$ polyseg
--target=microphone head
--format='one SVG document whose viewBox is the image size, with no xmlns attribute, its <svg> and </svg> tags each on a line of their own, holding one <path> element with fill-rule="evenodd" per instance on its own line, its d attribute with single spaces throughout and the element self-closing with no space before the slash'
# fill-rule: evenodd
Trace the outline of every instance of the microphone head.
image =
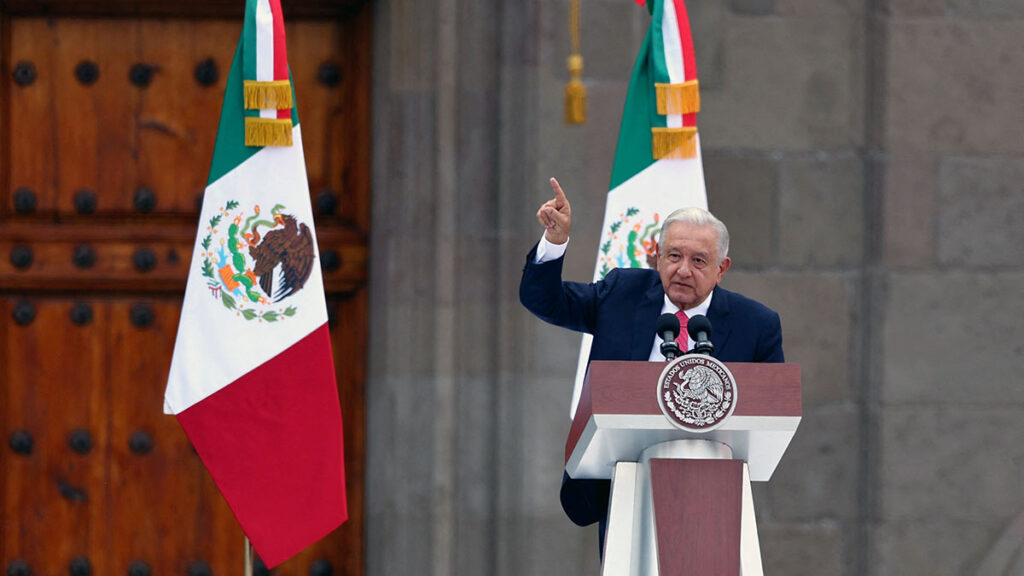
<svg viewBox="0 0 1024 576">
<path fill-rule="evenodd" d="M 673 334 L 673 338 L 679 334 L 680 330 L 680 326 L 679 319 L 674 314 L 666 313 L 658 317 L 656 324 L 656 331 L 658 335 L 663 335 L 667 332 L 671 332 Z"/>
<path fill-rule="evenodd" d="M 709 320 L 703 315 L 697 315 L 689 318 L 687 329 L 689 335 L 694 341 L 698 340 L 698 335 L 700 332 L 704 332 L 706 337 L 710 338 L 712 331 L 712 326 Z"/>
</svg>

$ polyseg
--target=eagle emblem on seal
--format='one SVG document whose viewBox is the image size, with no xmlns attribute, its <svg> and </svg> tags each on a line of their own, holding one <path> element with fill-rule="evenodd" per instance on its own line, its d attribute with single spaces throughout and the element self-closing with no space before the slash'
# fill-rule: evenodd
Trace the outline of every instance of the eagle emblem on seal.
<svg viewBox="0 0 1024 576">
<path fill-rule="evenodd" d="M 677 427 L 693 432 L 706 432 L 718 427 L 734 411 L 737 395 L 735 381 L 731 373 L 725 365 L 712 357 L 700 354 L 690 354 L 681 357 L 666 365 L 659 380 L 658 389 L 658 399 L 663 413 Z"/>
<path fill-rule="evenodd" d="M 207 234 L 201 243 L 202 274 L 213 297 L 219 299 L 223 305 L 244 319 L 274 322 L 296 315 L 297 309 L 293 306 L 279 306 L 281 302 L 304 288 L 312 272 L 315 258 L 313 234 L 308 225 L 300 222 L 281 204 L 275 205 L 268 215 L 262 213 L 259 205 L 254 205 L 248 214 L 237 201 L 230 200 L 208 221 Z"/>
</svg>

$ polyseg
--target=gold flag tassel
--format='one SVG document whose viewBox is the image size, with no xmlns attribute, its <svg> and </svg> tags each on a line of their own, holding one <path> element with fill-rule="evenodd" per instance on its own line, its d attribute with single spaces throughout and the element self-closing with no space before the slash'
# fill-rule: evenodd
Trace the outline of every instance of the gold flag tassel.
<svg viewBox="0 0 1024 576">
<path fill-rule="evenodd" d="M 244 105 L 247 110 L 273 109 L 278 110 L 293 108 L 292 97 L 292 89 L 290 81 L 286 80 L 274 81 L 261 81 L 245 80 L 243 85 L 244 95 Z"/>
<path fill-rule="evenodd" d="M 699 85 L 697 80 L 691 80 L 686 82 L 677 84 L 655 83 L 657 108 L 658 114 L 664 115 L 687 114 L 696 113 L 700 111 Z"/>
<path fill-rule="evenodd" d="M 652 132 L 652 150 L 654 159 L 668 158 L 673 159 L 682 159 L 695 158 L 697 154 L 697 132 L 696 127 L 689 127 L 667 128 L 653 127 Z"/>
<path fill-rule="evenodd" d="M 245 121 L 245 146 L 289 146 L 293 145 L 292 136 L 292 121 L 290 117 L 285 119 L 250 117 L 246 116 Z"/>
<path fill-rule="evenodd" d="M 570 0 L 570 32 L 572 52 L 567 61 L 570 79 L 565 89 L 565 123 L 570 124 L 583 124 L 586 120 L 586 88 L 582 81 L 583 60 L 579 48 L 579 0 Z"/>
</svg>

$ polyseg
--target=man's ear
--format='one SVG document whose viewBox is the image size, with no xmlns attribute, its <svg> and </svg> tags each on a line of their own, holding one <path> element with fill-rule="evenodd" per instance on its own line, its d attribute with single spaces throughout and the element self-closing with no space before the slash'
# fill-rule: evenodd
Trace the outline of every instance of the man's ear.
<svg viewBox="0 0 1024 576">
<path fill-rule="evenodd" d="M 731 265 L 731 258 L 727 257 L 719 264 L 719 281 L 725 273 L 730 267 Z"/>
</svg>

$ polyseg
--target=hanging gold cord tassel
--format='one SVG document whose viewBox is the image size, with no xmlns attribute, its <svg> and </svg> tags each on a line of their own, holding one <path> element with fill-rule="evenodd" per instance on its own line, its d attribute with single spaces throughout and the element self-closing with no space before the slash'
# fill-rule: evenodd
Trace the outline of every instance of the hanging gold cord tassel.
<svg viewBox="0 0 1024 576">
<path fill-rule="evenodd" d="M 697 151 L 696 127 L 665 128 L 656 127 L 652 129 L 652 150 L 654 159 L 661 159 L 665 158 L 678 159 L 696 158 Z"/>
<path fill-rule="evenodd" d="M 245 146 L 289 146 L 293 145 L 292 134 L 292 118 L 279 119 L 252 117 L 245 117 Z"/>
<path fill-rule="evenodd" d="M 567 61 L 570 79 L 565 89 L 565 123 L 570 124 L 583 124 L 586 120 L 586 88 L 582 81 L 583 59 L 580 53 L 579 44 L 579 0 L 570 0 L 570 22 L 571 54 Z"/>
<path fill-rule="evenodd" d="M 287 80 L 273 81 L 259 81 L 245 80 L 243 84 L 245 110 L 273 109 L 278 110 L 293 108 L 291 82 Z"/>
</svg>

